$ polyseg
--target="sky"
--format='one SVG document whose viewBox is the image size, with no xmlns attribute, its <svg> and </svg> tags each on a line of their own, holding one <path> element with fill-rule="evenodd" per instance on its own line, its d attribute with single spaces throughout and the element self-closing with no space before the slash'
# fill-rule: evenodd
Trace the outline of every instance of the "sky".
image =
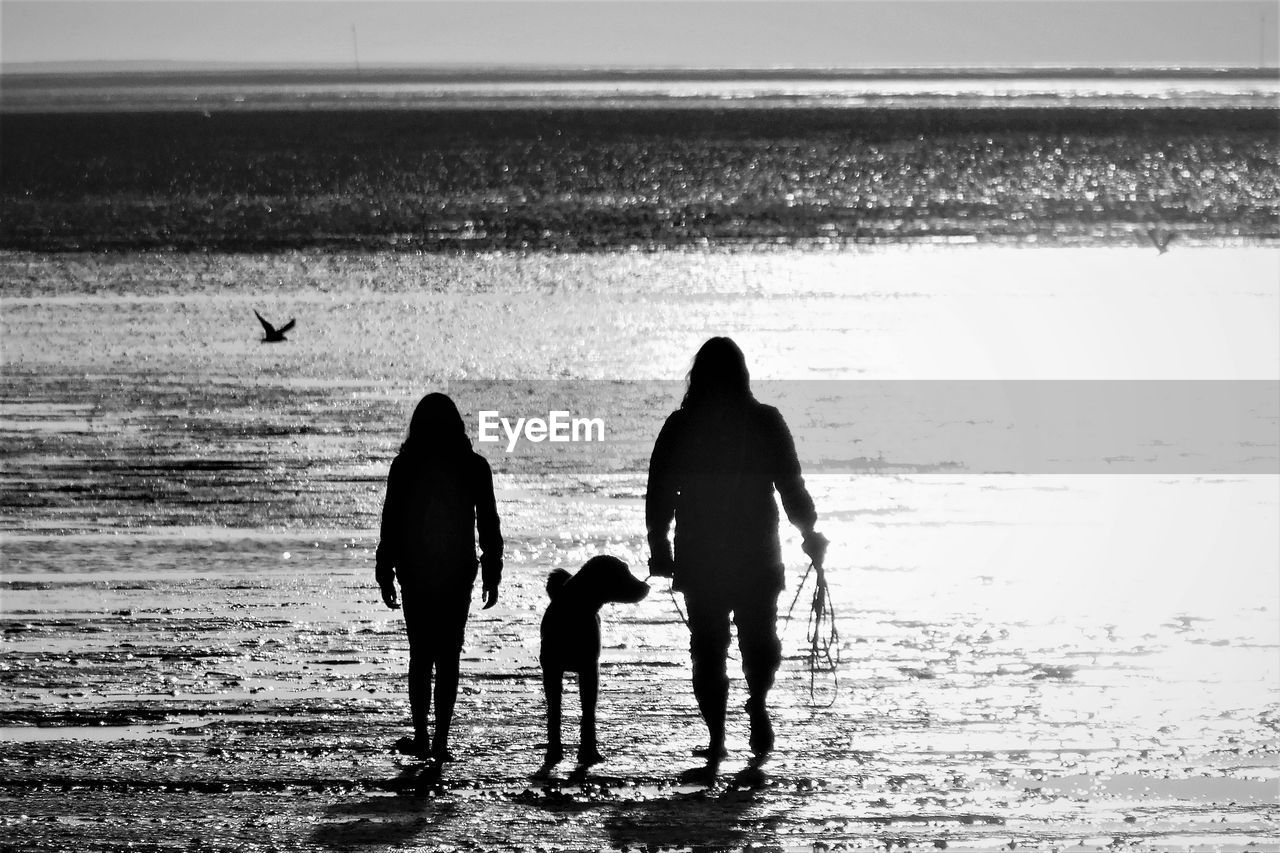
<svg viewBox="0 0 1280 853">
<path fill-rule="evenodd" d="M 169 62 L 192 66 L 225 63 L 265 66 L 298 64 L 352 66 L 357 51 L 361 64 L 635 67 L 742 67 L 1229 66 L 1278 65 L 1279 0 L 775 0 L 331 0 L 0 0 L 0 60 L 6 64 L 37 62 Z"/>
</svg>

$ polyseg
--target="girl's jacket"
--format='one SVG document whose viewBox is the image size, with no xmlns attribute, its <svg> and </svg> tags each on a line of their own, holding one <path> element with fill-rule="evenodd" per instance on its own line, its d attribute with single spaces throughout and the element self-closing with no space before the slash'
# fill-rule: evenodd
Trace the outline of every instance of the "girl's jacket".
<svg viewBox="0 0 1280 853">
<path fill-rule="evenodd" d="M 382 515 L 380 541 L 376 554 L 376 577 L 381 586 L 397 577 L 404 589 L 440 590 L 470 588 L 477 573 L 477 562 L 481 569 L 483 586 L 489 588 L 499 585 L 503 564 L 503 543 L 496 506 L 491 469 L 485 459 L 470 449 L 442 460 L 402 451 L 391 463 Z M 476 561 L 477 531 L 482 556 Z"/>
</svg>

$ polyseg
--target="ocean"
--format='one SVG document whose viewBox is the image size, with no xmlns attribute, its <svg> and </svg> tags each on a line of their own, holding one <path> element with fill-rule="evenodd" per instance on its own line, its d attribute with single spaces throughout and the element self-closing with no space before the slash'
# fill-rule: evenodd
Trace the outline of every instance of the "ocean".
<svg viewBox="0 0 1280 853">
<path fill-rule="evenodd" d="M 72 86 L 38 109 L 7 79 L 0 165 L 0 624 L 0 830 L 12 850 L 638 849 L 998 849 L 1277 850 L 1280 527 L 1280 269 L 1275 82 L 1057 79 L 1049 83 L 977 81 L 654 81 L 381 83 L 374 96 L 352 83 L 202 84 L 197 93 L 129 81 L 124 95 Z M 834 673 L 806 660 L 809 593 L 797 532 L 785 526 L 784 662 L 771 702 L 780 739 L 762 788 L 733 784 L 747 756 L 744 714 L 731 710 L 726 772 L 709 788 L 679 779 L 704 735 L 688 683 L 687 633 L 665 580 L 641 604 L 605 608 L 600 730 L 607 761 L 587 774 L 535 779 L 544 727 L 536 639 L 547 572 L 611 552 L 645 575 L 643 500 L 648 453 L 699 344 L 722 333 L 744 348 L 757 395 L 788 418 L 831 547 L 828 569 L 840 641 Z M 378 602 L 372 559 L 386 471 L 421 394 L 450 392 L 494 472 L 508 561 L 498 607 L 471 611 L 453 744 L 458 759 L 436 780 L 388 748 L 408 727 L 402 623 Z M 480 411 L 530 418 L 561 411 L 604 422 L 602 442 L 480 441 Z M 286 343 L 264 344 L 254 309 L 276 325 L 297 318 Z M 745 698 L 733 650 L 731 709 Z"/>
</svg>

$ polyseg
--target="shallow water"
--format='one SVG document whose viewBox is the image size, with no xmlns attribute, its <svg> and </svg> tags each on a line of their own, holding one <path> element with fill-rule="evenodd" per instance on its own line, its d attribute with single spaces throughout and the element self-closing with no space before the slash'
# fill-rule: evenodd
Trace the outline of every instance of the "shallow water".
<svg viewBox="0 0 1280 853">
<path fill-rule="evenodd" d="M 592 448 L 583 456 L 507 457 L 499 447 L 480 447 L 495 468 L 509 555 L 500 606 L 471 614 L 453 763 L 435 780 L 387 750 L 407 726 L 402 629 L 372 588 L 372 551 L 385 471 L 417 396 L 442 385 L 485 397 L 473 379 L 555 380 L 544 394 L 581 392 L 584 380 L 678 379 L 700 340 L 722 330 L 743 344 L 763 395 L 793 379 L 1277 380 L 1280 253 L 1274 250 L 950 249 L 843 252 L 412 255 L 3 255 L 3 316 L 3 661 L 0 671 L 0 828 L 14 849 L 304 849 L 725 847 L 967 849 L 1277 849 L 1280 536 L 1274 441 L 1256 443 L 1254 468 L 1228 474 L 1204 460 L 1187 469 L 1104 475 L 1099 467 L 1001 474 L 971 468 L 840 471 L 815 463 L 808 478 L 833 547 L 829 567 L 841 641 L 837 680 L 818 672 L 811 698 L 801 600 L 784 636 L 787 657 L 773 699 L 780 741 L 763 790 L 738 790 L 731 777 L 745 762 L 745 720 L 734 715 L 726 774 L 710 789 L 678 780 L 702 736 L 689 688 L 685 631 L 663 581 L 645 602 L 606 610 L 601 733 L 610 759 L 585 777 L 535 780 L 542 729 L 535 642 L 546 571 L 607 551 L 643 567 L 643 445 Z M 299 323 L 288 344 L 263 345 L 250 308 Z M 788 527 L 784 545 L 792 595 L 801 578 L 798 539 Z M 679 388 L 659 386 L 658 413 L 674 407 Z M 866 429 L 866 443 L 887 442 L 890 430 Z"/>
<path fill-rule="evenodd" d="M 158 249 L 195 251 L 288 251 L 296 248 L 509 251 L 849 245 L 951 242 L 1070 246 L 1145 246 L 1170 237 L 1182 245 L 1239 245 L 1277 238 L 1280 115 L 1271 96 L 1263 107 L 1071 106 L 860 108 L 682 108 L 592 109 L 570 99 L 550 109 L 528 101 L 488 109 L 240 110 L 7 114 L 0 158 L 0 247 L 41 251 Z"/>
</svg>

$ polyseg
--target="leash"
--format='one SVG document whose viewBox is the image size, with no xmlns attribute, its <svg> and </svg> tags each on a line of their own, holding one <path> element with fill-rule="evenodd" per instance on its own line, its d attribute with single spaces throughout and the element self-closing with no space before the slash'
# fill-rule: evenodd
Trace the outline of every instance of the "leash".
<svg viewBox="0 0 1280 853">
<path fill-rule="evenodd" d="M 668 592 L 677 613 L 680 619 L 684 624 L 687 629 L 691 629 L 689 622 L 681 608 L 673 589 L 669 586 Z"/>
<path fill-rule="evenodd" d="M 802 578 L 784 618 L 783 633 L 789 626 L 794 609 L 811 574 L 815 575 L 815 586 L 806 628 L 806 640 L 808 644 L 807 661 L 809 669 L 809 688 L 811 705 L 817 703 L 817 678 L 819 670 L 829 673 L 832 681 L 831 698 L 824 707 L 832 707 L 838 697 L 839 685 L 840 642 L 833 605 L 823 569 L 811 560 Z M 676 613 L 686 628 L 690 628 L 689 622 L 672 588 L 668 587 L 668 593 Z M 648 581 L 654 576 L 651 572 L 644 580 Z"/>
<path fill-rule="evenodd" d="M 679 604 L 677 597 L 675 596 L 674 589 L 669 585 L 667 590 L 678 616 L 687 629 L 691 629 L 688 620 Z M 654 576 L 651 571 L 645 580 L 646 584 Z M 670 580 L 669 576 L 660 576 Z"/>
<path fill-rule="evenodd" d="M 839 684 L 838 669 L 840 661 L 840 645 L 833 605 L 823 568 L 811 561 L 802 578 L 787 612 L 784 622 L 784 631 L 789 625 L 794 608 L 810 575 L 815 574 L 815 586 L 806 628 L 806 639 L 808 643 L 807 661 L 809 668 L 809 688 L 811 704 L 816 704 L 817 694 L 817 675 L 819 670 L 830 673 L 832 681 L 832 699 L 823 707 L 832 707 L 838 695 Z"/>
</svg>

